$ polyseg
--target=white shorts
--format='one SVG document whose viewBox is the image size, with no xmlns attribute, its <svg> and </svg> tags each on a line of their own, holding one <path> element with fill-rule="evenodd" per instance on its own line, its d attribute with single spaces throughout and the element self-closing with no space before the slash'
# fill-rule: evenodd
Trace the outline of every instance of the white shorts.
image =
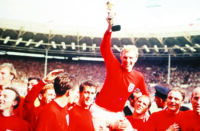
<svg viewBox="0 0 200 131">
<path fill-rule="evenodd" d="M 95 104 L 93 104 L 90 109 L 90 110 L 92 114 L 94 126 L 96 131 L 103 130 L 101 129 L 98 128 L 103 128 L 104 131 L 117 127 L 115 126 L 119 126 L 119 121 L 123 120 L 123 121 L 127 123 L 128 127 L 127 128 L 129 129 L 125 129 L 123 130 L 131 131 L 133 130 L 131 125 L 129 121 L 125 117 L 123 112 L 113 112 L 106 109 Z"/>
</svg>

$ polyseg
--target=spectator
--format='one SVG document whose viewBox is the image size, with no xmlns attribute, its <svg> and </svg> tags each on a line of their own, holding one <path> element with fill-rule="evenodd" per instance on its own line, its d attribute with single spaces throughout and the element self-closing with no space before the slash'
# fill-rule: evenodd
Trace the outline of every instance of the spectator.
<svg viewBox="0 0 200 131">
<path fill-rule="evenodd" d="M 0 130 L 3 131 L 11 130 L 18 131 L 31 131 L 31 128 L 29 124 L 18 116 L 17 117 L 14 113 L 14 108 L 15 110 L 18 106 L 20 101 L 20 97 L 18 92 L 15 89 L 6 87 L 0 93 L 0 124 L 1 122 Z"/>
</svg>

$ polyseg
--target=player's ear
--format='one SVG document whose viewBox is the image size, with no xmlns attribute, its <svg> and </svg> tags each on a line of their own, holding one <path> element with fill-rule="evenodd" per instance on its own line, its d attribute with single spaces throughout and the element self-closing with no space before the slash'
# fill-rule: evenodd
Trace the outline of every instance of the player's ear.
<svg viewBox="0 0 200 131">
<path fill-rule="evenodd" d="M 11 74 L 9 79 L 12 80 L 14 79 L 14 76 L 15 75 Z"/>
<path fill-rule="evenodd" d="M 38 97 L 39 100 L 42 100 L 42 94 L 39 94 Z"/>
<path fill-rule="evenodd" d="M 19 102 L 15 100 L 12 105 L 13 105 L 13 107 L 17 106 L 18 103 Z"/>
</svg>

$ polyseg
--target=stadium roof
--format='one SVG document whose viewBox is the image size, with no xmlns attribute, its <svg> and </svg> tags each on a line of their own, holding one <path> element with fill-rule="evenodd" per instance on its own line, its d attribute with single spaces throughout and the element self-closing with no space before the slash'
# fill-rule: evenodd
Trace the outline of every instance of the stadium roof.
<svg viewBox="0 0 200 131">
<path fill-rule="evenodd" d="M 107 0 L 16 0 L 8 0 L 4 1 L 0 1 L 0 45 L 2 50 L 9 51 L 19 51 L 44 53 L 46 48 L 50 49 L 49 52 L 58 53 L 58 49 L 61 50 L 59 54 L 74 54 L 99 55 L 99 45 L 104 32 L 107 26 L 106 19 L 107 13 L 106 4 Z M 113 42 L 115 46 L 113 46 L 117 53 L 124 45 L 135 44 L 140 48 L 140 55 L 166 55 L 170 52 L 167 49 L 174 55 L 200 56 L 200 8 L 199 9 L 200 1 L 198 0 L 117 0 L 112 0 L 116 14 L 115 23 L 122 25 L 122 30 L 113 34 Z M 75 45 L 75 49 L 71 48 Z M 84 47 L 86 50 L 82 51 Z"/>
</svg>

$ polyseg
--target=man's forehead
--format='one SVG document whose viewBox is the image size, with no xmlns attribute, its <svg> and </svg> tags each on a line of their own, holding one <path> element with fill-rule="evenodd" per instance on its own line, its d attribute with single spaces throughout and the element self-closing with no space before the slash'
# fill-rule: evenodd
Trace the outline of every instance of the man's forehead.
<svg viewBox="0 0 200 131">
<path fill-rule="evenodd" d="M 45 93 L 55 93 L 55 90 L 52 88 L 48 88 L 50 89 L 47 89 Z"/>
<path fill-rule="evenodd" d="M 5 71 L 3 72 L 10 71 L 10 68 L 5 66 L 1 67 L 0 66 L 0 71 Z"/>
<path fill-rule="evenodd" d="M 84 88 L 84 90 L 96 90 L 96 87 L 94 86 L 87 86 L 87 84 Z"/>
<path fill-rule="evenodd" d="M 147 104 L 150 102 L 149 98 L 145 96 L 143 96 L 139 97 L 138 101 L 139 100 Z"/>
<path fill-rule="evenodd" d="M 180 92 L 178 91 L 170 91 L 168 95 L 169 98 L 169 96 L 172 97 L 181 98 L 182 96 Z"/>
<path fill-rule="evenodd" d="M 13 91 L 8 89 L 4 89 L 1 91 L 1 95 L 5 95 L 9 97 L 15 97 L 16 95 L 17 94 Z"/>
<path fill-rule="evenodd" d="M 136 55 L 137 54 L 133 51 L 124 51 L 122 54 L 123 57 L 135 57 Z"/>
<path fill-rule="evenodd" d="M 28 83 L 36 83 L 37 81 L 37 83 L 39 82 L 35 79 L 30 80 Z"/>
</svg>

